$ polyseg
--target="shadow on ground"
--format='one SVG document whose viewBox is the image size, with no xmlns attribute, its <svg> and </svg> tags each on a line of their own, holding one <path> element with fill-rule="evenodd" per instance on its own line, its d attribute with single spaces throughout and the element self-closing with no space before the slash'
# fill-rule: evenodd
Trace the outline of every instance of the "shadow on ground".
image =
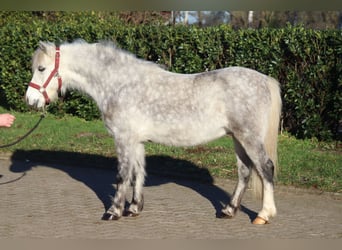
<svg viewBox="0 0 342 250">
<path fill-rule="evenodd" d="M 60 170 L 66 173 L 74 179 L 83 183 L 93 191 L 102 202 L 106 211 L 111 205 L 111 198 L 115 193 L 115 178 L 117 171 L 117 159 L 98 155 L 61 151 L 31 150 L 18 150 L 12 153 L 10 171 L 17 173 L 23 173 L 23 177 L 29 171 L 34 168 L 42 165 Z M 186 187 L 192 189 L 211 202 L 215 210 L 217 218 L 221 215 L 221 210 L 225 204 L 229 203 L 230 199 L 230 194 L 214 184 L 214 180 L 207 169 L 201 168 L 188 161 L 177 159 L 167 156 L 146 156 L 146 168 L 148 175 L 157 176 L 159 178 L 151 178 L 147 177 L 145 186 L 158 186 L 167 183 L 172 182 Z M 247 214 L 251 221 L 256 217 L 256 213 L 241 205 L 241 211 Z M 103 171 L 109 172 L 104 174 Z"/>
</svg>

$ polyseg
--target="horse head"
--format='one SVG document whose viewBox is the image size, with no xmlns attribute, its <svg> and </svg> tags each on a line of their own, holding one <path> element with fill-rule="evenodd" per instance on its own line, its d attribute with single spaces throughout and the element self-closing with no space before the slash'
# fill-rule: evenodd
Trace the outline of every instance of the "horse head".
<svg viewBox="0 0 342 250">
<path fill-rule="evenodd" d="M 61 89 L 62 81 L 59 72 L 60 51 L 58 47 L 51 43 L 40 42 L 38 48 L 35 52 L 33 56 L 32 65 L 33 76 L 26 92 L 26 102 L 31 106 L 38 108 L 43 108 L 47 104 L 54 101 L 58 98 L 58 93 Z"/>
</svg>

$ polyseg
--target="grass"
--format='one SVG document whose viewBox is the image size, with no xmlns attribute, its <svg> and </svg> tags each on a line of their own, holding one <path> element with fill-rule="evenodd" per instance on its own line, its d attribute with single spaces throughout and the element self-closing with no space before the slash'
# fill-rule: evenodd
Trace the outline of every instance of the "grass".
<svg viewBox="0 0 342 250">
<path fill-rule="evenodd" d="M 18 144 L 9 148 L 0 149 L 0 153 L 11 153 L 13 159 L 28 159 L 32 160 L 60 162 L 81 165 L 88 164 L 114 167 L 113 162 L 116 158 L 113 139 L 107 132 L 102 121 L 87 121 L 73 116 L 57 117 L 49 114 L 41 123 L 39 127 L 27 138 Z M 279 166 L 277 180 L 278 184 L 317 189 L 317 190 L 342 193 L 342 152 L 341 147 L 337 148 L 335 143 L 320 143 L 316 140 L 299 140 L 287 134 L 279 135 L 279 144 L 278 148 Z M 155 172 L 162 174 L 176 176 L 185 176 L 201 180 L 209 180 L 213 177 L 237 179 L 233 142 L 228 136 L 198 147 L 171 147 L 150 143 L 146 143 L 147 165 L 148 173 Z M 10 112 L 16 116 L 16 120 L 12 128 L 0 128 L 0 146 L 15 140 L 32 128 L 39 119 L 40 114 L 35 112 L 29 113 L 20 113 Z M 0 113 L 9 112 L 0 107 Z"/>
</svg>

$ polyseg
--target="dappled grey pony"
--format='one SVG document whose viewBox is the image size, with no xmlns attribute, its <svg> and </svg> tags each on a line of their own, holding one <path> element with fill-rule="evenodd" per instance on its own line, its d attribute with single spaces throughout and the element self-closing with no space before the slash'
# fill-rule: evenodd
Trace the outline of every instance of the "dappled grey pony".
<svg viewBox="0 0 342 250">
<path fill-rule="evenodd" d="M 29 105 L 40 108 L 57 99 L 59 90 L 63 93 L 68 89 L 76 89 L 89 95 L 95 100 L 102 114 L 103 120 L 108 130 L 114 137 L 118 160 L 117 190 L 112 205 L 106 213 L 108 219 L 118 219 L 125 213 L 135 216 L 142 212 L 144 200 L 142 191 L 145 177 L 145 161 L 144 142 L 149 141 L 177 146 L 190 146 L 200 144 L 230 134 L 233 138 L 237 160 L 239 179 L 230 201 L 222 210 L 223 217 L 233 217 L 238 209 L 244 192 L 251 176 L 254 190 L 261 195 L 263 204 L 254 224 L 266 224 L 276 213 L 273 190 L 273 180 L 277 158 L 277 144 L 278 128 L 281 109 L 281 100 L 278 82 L 272 78 L 247 68 L 233 67 L 197 74 L 178 74 L 167 71 L 155 64 L 137 58 L 133 55 L 115 47 L 112 43 L 106 42 L 91 44 L 81 41 L 63 44 L 59 47 L 51 43 L 40 42 L 39 47 L 33 55 L 33 76 L 26 93 L 26 100 Z M 133 199 L 125 212 L 126 192 L 133 185 Z"/>
</svg>

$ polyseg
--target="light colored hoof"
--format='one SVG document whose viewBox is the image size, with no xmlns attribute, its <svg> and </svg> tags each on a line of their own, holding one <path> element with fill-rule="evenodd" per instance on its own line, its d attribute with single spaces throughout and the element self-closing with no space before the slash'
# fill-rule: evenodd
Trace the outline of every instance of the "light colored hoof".
<svg viewBox="0 0 342 250">
<path fill-rule="evenodd" d="M 258 217 L 255 218 L 252 223 L 255 225 L 260 225 L 269 224 L 267 223 L 269 222 L 264 219 L 258 216 Z"/>
<path fill-rule="evenodd" d="M 128 210 L 125 214 L 125 216 L 130 217 L 137 217 L 141 214 L 140 213 L 136 213 L 129 211 Z"/>
</svg>

